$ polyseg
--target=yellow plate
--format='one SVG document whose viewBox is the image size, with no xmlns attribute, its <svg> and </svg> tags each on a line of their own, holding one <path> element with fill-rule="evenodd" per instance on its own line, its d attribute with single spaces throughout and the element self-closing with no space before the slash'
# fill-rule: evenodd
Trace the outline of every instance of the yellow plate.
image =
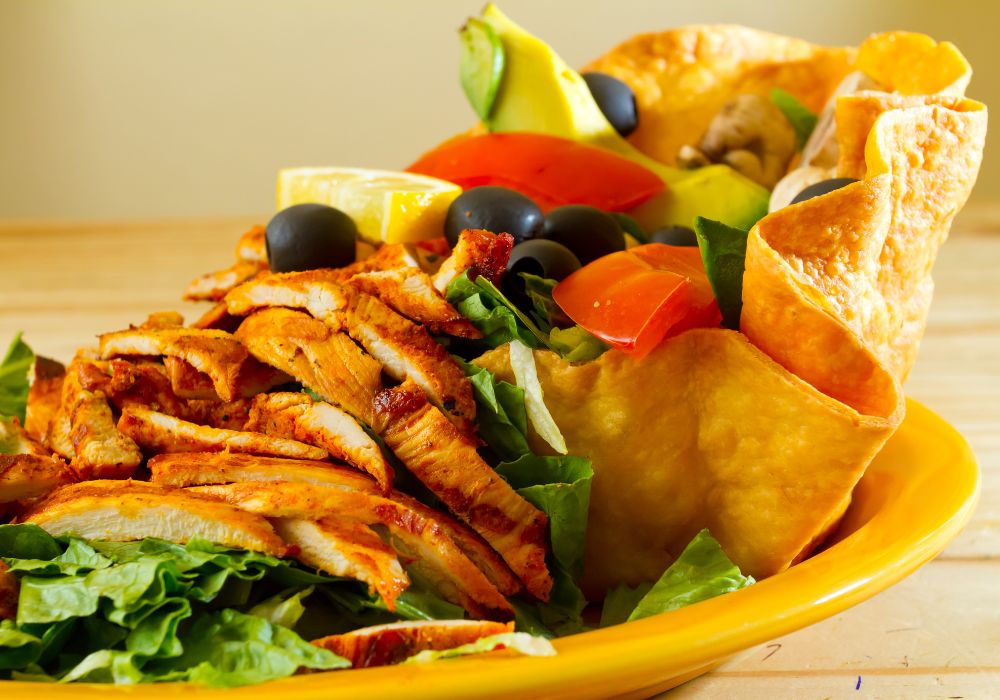
<svg viewBox="0 0 1000 700">
<path fill-rule="evenodd" d="M 6 700 L 64 699 L 69 700 L 106 700 L 113 697 L 257 700 L 298 700 L 344 698 L 409 700 L 461 698 L 536 697 L 577 699 L 611 697 L 647 697 L 701 674 L 736 652 L 806 626 L 853 606 L 894 584 L 939 553 L 968 521 L 979 495 L 979 475 L 975 458 L 965 441 L 947 422 L 912 400 L 905 421 L 868 470 L 855 491 L 854 500 L 832 545 L 792 569 L 745 589 L 685 608 L 638 621 L 557 641 L 558 657 L 520 658 L 502 655 L 447 661 L 421 666 L 404 666 L 304 675 L 259 686 L 229 690 L 213 690 L 178 684 L 121 687 L 90 685 L 44 686 L 32 683 L 0 682 L 0 696 Z"/>
</svg>

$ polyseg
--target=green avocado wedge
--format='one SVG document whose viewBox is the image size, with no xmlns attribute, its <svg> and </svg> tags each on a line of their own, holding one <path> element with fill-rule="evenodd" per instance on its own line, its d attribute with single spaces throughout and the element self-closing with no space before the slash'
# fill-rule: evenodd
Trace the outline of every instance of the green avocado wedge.
<svg viewBox="0 0 1000 700">
<path fill-rule="evenodd" d="M 491 3 L 484 8 L 481 19 L 490 26 L 503 44 L 505 57 L 504 71 L 489 118 L 484 123 L 491 132 L 516 131 L 536 132 L 569 139 L 606 149 L 639 164 L 656 173 L 667 184 L 667 190 L 629 213 L 648 231 L 667 225 L 693 226 L 694 216 L 702 216 L 740 228 L 748 228 L 766 213 L 770 195 L 768 191 L 727 166 L 715 165 L 695 170 L 683 170 L 665 165 L 645 155 L 618 134 L 603 115 L 581 76 L 567 65 L 551 47 L 516 24 Z M 476 54 L 464 54 L 464 59 L 473 60 Z M 463 67 L 463 73 L 473 71 Z"/>
</svg>

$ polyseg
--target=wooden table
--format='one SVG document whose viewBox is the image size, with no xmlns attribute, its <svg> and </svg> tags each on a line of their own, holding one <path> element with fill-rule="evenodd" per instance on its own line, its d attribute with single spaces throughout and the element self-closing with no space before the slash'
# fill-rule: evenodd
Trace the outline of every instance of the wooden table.
<svg viewBox="0 0 1000 700">
<path fill-rule="evenodd" d="M 714 671 L 667 694 L 677 698 L 845 698 L 874 697 L 939 698 L 1000 698 L 1000 207 L 980 207 L 965 211 L 936 265 L 937 294 L 917 366 L 907 385 L 908 393 L 943 415 L 967 437 L 981 461 L 983 478 L 982 501 L 969 527 L 940 557 L 903 582 L 866 603 L 819 624 L 744 652 Z M 179 301 L 180 291 L 193 275 L 231 264 L 237 234 L 256 219 L 67 224 L 43 223 L 0 223 L 0 344 L 20 329 L 37 353 L 67 360 L 80 345 L 94 344 L 96 334 L 142 321 L 150 310 L 178 309 L 191 320 L 205 307 Z"/>
</svg>

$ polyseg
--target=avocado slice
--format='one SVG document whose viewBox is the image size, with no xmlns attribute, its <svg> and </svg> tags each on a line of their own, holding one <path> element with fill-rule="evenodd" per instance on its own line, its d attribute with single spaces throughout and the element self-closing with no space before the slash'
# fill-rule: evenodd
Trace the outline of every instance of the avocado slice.
<svg viewBox="0 0 1000 700">
<path fill-rule="evenodd" d="M 516 24 L 491 3 L 483 9 L 482 20 L 491 26 L 503 44 L 506 59 L 503 76 L 486 126 L 491 131 L 530 131 L 570 139 L 607 149 L 643 166 L 659 175 L 667 185 L 667 191 L 630 212 L 648 231 L 668 224 L 692 227 L 696 216 L 702 216 L 745 230 L 767 213 L 770 192 L 726 165 L 714 165 L 695 170 L 683 170 L 663 164 L 645 155 L 620 136 L 607 121 L 580 75 L 566 64 L 551 47 Z"/>
</svg>

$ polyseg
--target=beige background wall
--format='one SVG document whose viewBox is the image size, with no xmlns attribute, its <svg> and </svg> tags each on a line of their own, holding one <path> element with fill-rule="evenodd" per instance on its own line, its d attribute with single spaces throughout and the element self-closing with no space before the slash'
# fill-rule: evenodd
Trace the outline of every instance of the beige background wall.
<svg viewBox="0 0 1000 700">
<path fill-rule="evenodd" d="M 397 168 L 473 120 L 457 85 L 457 29 L 485 0 L 325 0 L 0 0 L 0 218 L 110 218 L 221 215 L 266 212 L 272 209 L 274 173 L 281 165 L 334 164 Z M 572 65 L 580 65 L 633 33 L 700 21 L 741 23 L 828 43 L 856 43 L 871 31 L 895 28 L 918 30 L 958 43 L 977 70 L 969 95 L 1000 105 L 1000 66 L 996 65 L 1000 3 L 984 0 L 682 0 L 589 0 L 574 3 L 539 0 L 501 0 L 501 7 L 519 22 L 551 42 Z M 1000 200 L 1000 164 L 988 158 L 975 197 Z"/>
</svg>

